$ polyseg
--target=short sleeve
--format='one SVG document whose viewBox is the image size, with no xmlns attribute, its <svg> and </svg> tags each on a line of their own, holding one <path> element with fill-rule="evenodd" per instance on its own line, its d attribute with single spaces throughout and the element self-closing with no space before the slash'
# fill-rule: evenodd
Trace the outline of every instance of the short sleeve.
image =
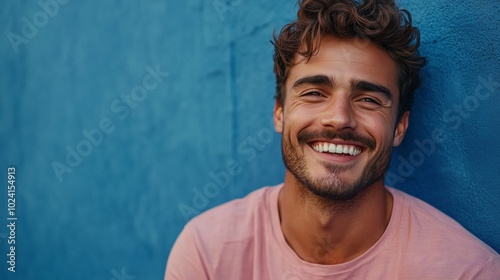
<svg viewBox="0 0 500 280">
<path fill-rule="evenodd" d="M 209 279 L 202 261 L 202 258 L 197 247 L 197 243 L 192 232 L 187 225 L 178 237 L 170 253 L 167 263 L 165 276 L 164 280 L 175 280 L 196 279 L 198 280 Z"/>
<path fill-rule="evenodd" d="M 500 279 L 500 255 L 492 255 L 484 264 L 470 279 L 473 280 L 494 279 Z"/>
</svg>

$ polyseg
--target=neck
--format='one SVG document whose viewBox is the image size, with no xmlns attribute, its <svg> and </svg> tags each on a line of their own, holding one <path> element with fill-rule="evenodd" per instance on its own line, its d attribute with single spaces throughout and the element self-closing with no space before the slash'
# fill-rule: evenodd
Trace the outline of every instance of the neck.
<svg viewBox="0 0 500 280">
<path fill-rule="evenodd" d="M 366 188 L 363 192 L 354 199 L 340 202 L 322 199 L 307 191 L 292 175 L 287 172 L 284 186 L 279 196 L 278 204 L 282 230 L 288 244 L 303 260 L 314 263 L 323 264 L 337 264 L 352 260 L 364 253 L 377 242 L 384 232 L 390 219 L 392 211 L 392 196 L 384 186 L 382 178 Z"/>
</svg>

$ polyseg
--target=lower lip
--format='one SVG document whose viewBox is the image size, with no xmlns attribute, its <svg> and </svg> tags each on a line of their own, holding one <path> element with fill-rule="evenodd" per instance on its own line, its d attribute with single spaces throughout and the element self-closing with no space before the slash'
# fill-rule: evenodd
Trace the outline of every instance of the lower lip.
<svg viewBox="0 0 500 280">
<path fill-rule="evenodd" d="M 309 146 L 310 149 L 316 154 L 323 159 L 327 161 L 337 162 L 342 163 L 346 163 L 351 162 L 358 158 L 358 157 L 361 153 L 355 156 L 347 155 L 343 155 L 335 154 L 324 152 L 319 152 L 315 150 L 311 147 Z"/>
</svg>

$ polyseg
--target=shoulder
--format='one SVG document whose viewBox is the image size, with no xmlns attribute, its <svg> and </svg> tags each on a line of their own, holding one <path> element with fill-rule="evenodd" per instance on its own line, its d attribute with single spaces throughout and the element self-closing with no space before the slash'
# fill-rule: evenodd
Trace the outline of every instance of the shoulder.
<svg viewBox="0 0 500 280">
<path fill-rule="evenodd" d="M 399 202 L 400 208 L 395 208 L 404 211 L 402 214 L 411 216 L 411 218 L 432 222 L 433 225 L 440 225 L 445 228 L 452 229 L 462 232 L 464 229 L 459 223 L 433 206 L 422 200 L 418 198 L 397 189 L 389 188 L 389 189 L 395 198 L 395 200 Z"/>
<path fill-rule="evenodd" d="M 419 222 L 426 227 L 424 229 L 427 233 L 432 233 L 432 231 L 438 232 L 442 231 L 455 237 L 462 239 L 468 239 L 474 243 L 478 243 L 478 245 L 486 245 L 462 226 L 462 225 L 452 218 L 428 203 L 418 198 L 398 190 L 389 188 L 392 193 L 401 206 L 397 208 L 401 215 L 409 222 Z"/>
<path fill-rule="evenodd" d="M 186 226 L 193 234 L 201 239 L 207 239 L 224 241 L 228 241 L 236 239 L 248 238 L 252 233 L 249 229 L 255 227 L 257 222 L 263 219 L 267 219 L 270 214 L 270 199 L 277 195 L 282 185 L 271 187 L 263 187 L 250 193 L 245 197 L 227 202 L 211 209 L 193 218 Z"/>
<path fill-rule="evenodd" d="M 253 267 L 242 267 L 242 264 L 249 263 L 251 259 L 255 236 L 271 223 L 266 219 L 270 219 L 272 200 L 276 197 L 282 185 L 272 187 L 264 187 L 254 191 L 243 198 L 230 201 L 207 211 L 189 221 L 177 239 L 171 251 L 167 265 L 166 279 L 211 279 L 216 278 L 217 273 L 229 273 L 233 270 L 237 270 L 235 275 L 242 273 L 243 269 L 249 269 Z"/>
<path fill-rule="evenodd" d="M 398 190 L 389 188 L 394 197 L 394 217 L 396 226 L 394 231 L 397 239 L 406 245 L 405 254 L 414 261 L 420 260 L 422 264 L 427 264 L 427 266 L 447 267 L 465 271 L 470 275 L 478 271 L 481 267 L 490 265 L 494 263 L 499 270 L 499 255 L 490 247 L 475 236 L 456 221 L 436 208 L 418 198 L 410 195 Z"/>
</svg>

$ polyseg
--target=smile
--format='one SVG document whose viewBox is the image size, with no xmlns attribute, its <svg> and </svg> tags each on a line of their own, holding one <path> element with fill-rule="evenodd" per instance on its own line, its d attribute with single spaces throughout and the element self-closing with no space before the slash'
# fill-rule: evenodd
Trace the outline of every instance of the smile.
<svg viewBox="0 0 500 280">
<path fill-rule="evenodd" d="M 355 156 L 360 154 L 362 150 L 359 147 L 351 145 L 343 145 L 323 142 L 320 142 L 313 144 L 312 147 L 315 151 L 322 153 L 327 153 L 345 155 Z"/>
</svg>

